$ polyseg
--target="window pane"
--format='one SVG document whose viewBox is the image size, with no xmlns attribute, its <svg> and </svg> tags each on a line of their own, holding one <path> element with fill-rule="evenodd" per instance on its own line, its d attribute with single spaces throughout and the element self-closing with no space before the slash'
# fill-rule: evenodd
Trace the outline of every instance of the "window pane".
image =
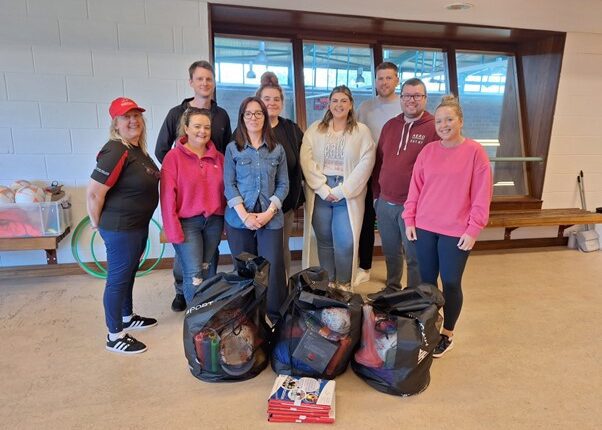
<svg viewBox="0 0 602 430">
<path fill-rule="evenodd" d="M 317 44 L 308 42 L 303 45 L 304 57 L 304 78 L 306 102 L 307 120 L 308 125 L 322 118 L 328 103 L 328 97 L 332 88 L 341 85 L 346 85 L 351 89 L 354 97 L 354 104 L 356 108 L 363 101 L 373 96 L 373 64 L 371 48 L 354 45 Z"/>
<path fill-rule="evenodd" d="M 216 36 L 214 42 L 215 61 L 217 88 L 217 97 L 219 105 L 227 111 L 231 119 L 232 130 L 237 126 L 237 116 L 240 104 L 245 97 L 254 95 L 260 84 L 260 78 L 263 73 L 268 70 L 275 73 L 285 94 L 283 116 L 294 120 L 295 116 L 294 107 L 294 81 L 292 51 L 292 43 L 285 41 L 278 41 L 263 39 L 220 37 Z"/>
<path fill-rule="evenodd" d="M 458 85 L 459 95 L 464 115 L 464 135 L 480 142 L 485 148 L 490 158 L 503 157 L 524 157 L 516 74 L 515 59 L 511 55 L 457 51 Z M 494 195 L 524 195 L 528 193 L 525 177 L 525 163 L 520 161 L 508 162 L 492 161 L 494 176 Z"/>
<path fill-rule="evenodd" d="M 447 57 L 444 52 L 436 50 L 430 50 L 411 48 L 403 48 L 385 47 L 383 50 L 383 60 L 396 64 L 399 69 L 400 85 L 397 91 L 399 94 L 401 84 L 408 79 L 413 78 L 419 78 L 424 82 L 426 87 L 428 96 L 427 103 L 427 110 L 432 113 L 441 100 L 441 96 L 448 92 L 448 76 Z"/>
</svg>

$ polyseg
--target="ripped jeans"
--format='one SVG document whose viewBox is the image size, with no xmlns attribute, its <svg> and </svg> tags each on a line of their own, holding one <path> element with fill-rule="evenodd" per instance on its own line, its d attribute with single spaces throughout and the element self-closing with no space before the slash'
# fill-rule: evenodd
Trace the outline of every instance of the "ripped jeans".
<svg viewBox="0 0 602 430">
<path fill-rule="evenodd" d="M 224 224 L 224 217 L 217 215 L 211 216 L 207 218 L 201 215 L 189 218 L 181 218 L 180 221 L 184 232 L 185 242 L 173 245 L 179 258 L 182 267 L 183 283 L 183 292 L 187 305 L 190 304 L 198 287 L 203 280 L 215 275 L 217 267 L 213 263 L 213 257 L 220 243 Z"/>
</svg>

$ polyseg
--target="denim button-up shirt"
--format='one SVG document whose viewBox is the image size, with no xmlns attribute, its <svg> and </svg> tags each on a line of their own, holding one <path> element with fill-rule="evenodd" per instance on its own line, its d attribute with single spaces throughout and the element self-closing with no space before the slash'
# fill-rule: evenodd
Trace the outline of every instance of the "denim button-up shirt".
<svg viewBox="0 0 602 430">
<path fill-rule="evenodd" d="M 232 141 L 226 148 L 224 164 L 224 183 L 227 206 L 225 214 L 225 221 L 232 227 L 242 229 L 246 228 L 234 208 L 237 204 L 242 203 L 248 212 L 253 212 L 258 201 L 262 211 L 266 211 L 272 201 L 279 210 L 264 228 L 271 229 L 278 229 L 283 227 L 284 220 L 281 210 L 282 203 L 288 194 L 289 186 L 286 157 L 284 149 L 279 143 L 270 153 L 265 142 L 257 149 L 247 142 L 243 150 L 239 152 L 236 142 Z"/>
</svg>

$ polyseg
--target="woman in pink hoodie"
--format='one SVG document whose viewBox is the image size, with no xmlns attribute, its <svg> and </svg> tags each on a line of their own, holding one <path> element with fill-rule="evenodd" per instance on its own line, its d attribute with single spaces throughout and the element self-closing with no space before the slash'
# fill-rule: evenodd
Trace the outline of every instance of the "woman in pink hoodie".
<svg viewBox="0 0 602 430">
<path fill-rule="evenodd" d="M 223 174 L 224 158 L 210 139 L 211 133 L 211 114 L 209 110 L 190 107 L 182 114 L 180 134 L 176 147 L 169 151 L 163 161 L 161 172 L 161 193 L 160 197 L 164 231 L 168 241 L 172 243 L 181 262 L 183 274 L 183 293 L 188 306 L 194 296 L 197 286 L 206 278 L 215 275 L 217 269 L 211 263 L 221 239 L 224 223 L 224 214 L 225 204 Z"/>
<path fill-rule="evenodd" d="M 416 241 L 417 254 L 422 282 L 437 285 L 437 278 L 441 275 L 445 300 L 444 310 L 444 322 L 441 339 L 434 352 L 434 357 L 440 357 L 453 348 L 453 331 L 461 310 L 463 298 L 461 286 L 462 275 L 470 252 L 480 232 L 487 225 L 492 194 L 492 181 L 490 163 L 486 153 L 479 143 L 462 135 L 463 117 L 461 108 L 455 96 L 445 96 L 435 112 L 435 128 L 441 139 L 428 144 L 418 156 L 414 167 L 408 195 L 402 216 L 406 225 L 406 234 L 409 240 Z"/>
</svg>

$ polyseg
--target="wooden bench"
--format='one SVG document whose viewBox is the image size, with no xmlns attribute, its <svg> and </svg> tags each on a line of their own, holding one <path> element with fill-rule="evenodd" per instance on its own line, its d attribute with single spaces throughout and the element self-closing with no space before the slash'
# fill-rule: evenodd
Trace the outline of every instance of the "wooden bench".
<svg viewBox="0 0 602 430">
<path fill-rule="evenodd" d="M 0 238 L 0 251 L 13 251 L 36 250 L 44 250 L 46 253 L 47 264 L 57 264 L 57 250 L 59 242 L 70 233 L 70 227 L 67 227 L 65 231 L 60 236 L 32 237 L 6 238 Z"/>
<path fill-rule="evenodd" d="M 504 240 L 496 240 L 478 241 L 474 248 L 479 250 L 490 249 L 504 249 L 528 247 L 559 246 L 566 246 L 569 238 L 564 236 L 564 229 L 575 225 L 596 224 L 602 223 L 602 214 L 575 208 L 559 209 L 515 210 L 491 211 L 487 227 L 504 227 Z M 544 227 L 547 226 L 558 226 L 557 237 L 522 239 L 512 239 L 511 235 L 514 230 L 523 227 Z"/>
</svg>

